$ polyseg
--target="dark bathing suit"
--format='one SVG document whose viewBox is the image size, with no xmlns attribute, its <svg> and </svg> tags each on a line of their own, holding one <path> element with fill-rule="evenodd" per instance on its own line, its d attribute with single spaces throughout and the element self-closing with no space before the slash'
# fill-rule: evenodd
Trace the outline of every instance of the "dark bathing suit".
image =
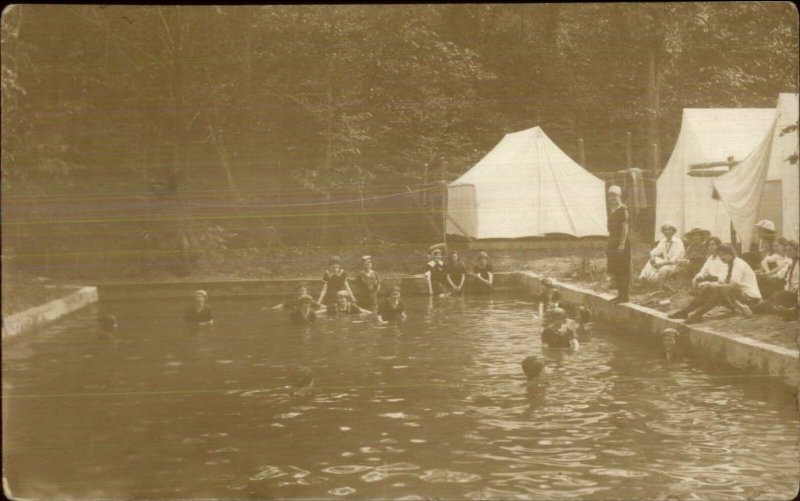
<svg viewBox="0 0 800 501">
<path fill-rule="evenodd" d="M 398 302 L 397 308 L 393 308 L 390 303 L 388 299 L 385 299 L 379 304 L 377 314 L 385 321 L 391 322 L 402 318 L 403 308 L 402 300 Z"/>
<path fill-rule="evenodd" d="M 210 308 L 205 304 L 200 311 L 197 311 L 194 306 L 190 307 L 184 314 L 184 320 L 185 322 L 198 324 L 208 322 L 214 319 L 213 318 Z"/>
</svg>

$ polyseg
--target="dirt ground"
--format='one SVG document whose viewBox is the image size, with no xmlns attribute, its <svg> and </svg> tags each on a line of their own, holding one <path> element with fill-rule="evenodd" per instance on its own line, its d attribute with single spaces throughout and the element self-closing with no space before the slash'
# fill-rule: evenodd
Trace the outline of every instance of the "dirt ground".
<svg viewBox="0 0 800 501">
<path fill-rule="evenodd" d="M 428 254 L 425 246 L 383 243 L 371 246 L 331 247 L 280 247 L 272 249 L 238 250 L 205 253 L 192 273 L 178 278 L 164 271 L 131 272 L 121 276 L 113 276 L 99 281 L 179 281 L 294 278 L 302 277 L 315 280 L 321 277 L 330 255 L 341 256 L 346 270 L 356 270 L 362 255 L 372 255 L 375 268 L 382 276 L 421 274 Z M 489 251 L 495 271 L 531 271 L 567 283 L 574 283 L 593 290 L 611 292 L 605 270 L 605 243 L 599 239 L 542 240 L 527 249 Z M 713 330 L 735 333 L 795 350 L 798 346 L 798 323 L 785 321 L 776 316 L 758 316 L 751 318 L 728 314 L 719 309 L 711 311 L 704 326 Z M 14 313 L 54 298 L 54 291 L 45 287 L 46 279 L 6 269 L 3 275 L 3 315 Z M 671 280 L 668 291 L 640 285 L 634 279 L 631 291 L 631 302 L 665 312 L 674 311 L 691 301 L 689 275 L 682 275 Z M 634 246 L 632 269 L 635 277 L 647 261 L 648 244 Z M 463 259 L 470 269 L 479 250 L 467 250 L 463 245 L 455 244 L 450 247 L 461 251 Z M 55 277 L 53 281 L 75 283 L 81 279 L 73 277 Z M 98 282 L 93 276 L 87 283 Z"/>
</svg>

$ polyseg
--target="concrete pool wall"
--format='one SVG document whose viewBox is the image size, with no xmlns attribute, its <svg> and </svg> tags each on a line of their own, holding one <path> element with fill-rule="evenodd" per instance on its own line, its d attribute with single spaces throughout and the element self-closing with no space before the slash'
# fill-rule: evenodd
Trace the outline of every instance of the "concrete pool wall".
<svg viewBox="0 0 800 501">
<path fill-rule="evenodd" d="M 609 302 L 611 296 L 582 288 L 576 285 L 556 282 L 556 287 L 561 290 L 564 302 L 575 305 L 584 305 L 590 308 L 597 319 L 622 327 L 633 336 L 649 336 L 654 343 L 660 343 L 659 334 L 671 326 L 679 332 L 678 345 L 692 356 L 723 363 L 747 373 L 773 377 L 797 390 L 800 357 L 797 351 L 761 342 L 736 334 L 713 331 L 707 327 L 690 326 L 678 321 L 668 319 L 664 313 L 634 304 L 617 305 Z M 301 283 L 307 283 L 315 295 L 321 288 L 320 279 L 286 279 L 282 280 L 244 280 L 230 281 L 111 283 L 82 288 L 66 297 L 9 317 L 5 321 L 3 337 L 12 336 L 65 315 L 99 299 L 103 301 L 149 299 L 156 298 L 190 300 L 192 290 L 203 289 L 209 292 L 211 304 L 215 298 L 256 297 L 291 297 Z M 514 292 L 529 296 L 542 292 L 541 277 L 532 272 L 502 272 L 495 275 L 496 289 L 501 292 Z M 406 295 L 422 295 L 428 291 L 423 276 L 404 277 L 388 277 L 383 279 L 384 289 L 399 284 Z"/>
</svg>

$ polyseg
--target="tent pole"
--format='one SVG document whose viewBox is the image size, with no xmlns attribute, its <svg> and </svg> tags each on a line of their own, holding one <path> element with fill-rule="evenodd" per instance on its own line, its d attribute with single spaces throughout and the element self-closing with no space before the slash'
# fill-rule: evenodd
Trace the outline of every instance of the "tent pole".
<svg viewBox="0 0 800 501">
<path fill-rule="evenodd" d="M 652 169 L 654 177 L 658 174 L 659 164 L 659 152 L 658 143 L 651 143 L 652 148 L 653 162 Z"/>
<path fill-rule="evenodd" d="M 442 224 L 443 242 L 446 246 L 447 241 L 446 234 L 447 208 L 447 185 L 445 180 L 443 178 L 442 183 Z"/>
<path fill-rule="evenodd" d="M 626 168 L 631 170 L 632 166 L 632 139 L 631 132 L 626 132 Z"/>
<path fill-rule="evenodd" d="M 582 138 L 578 138 L 578 150 L 579 160 L 581 167 L 586 167 L 585 157 L 584 142 Z"/>
</svg>

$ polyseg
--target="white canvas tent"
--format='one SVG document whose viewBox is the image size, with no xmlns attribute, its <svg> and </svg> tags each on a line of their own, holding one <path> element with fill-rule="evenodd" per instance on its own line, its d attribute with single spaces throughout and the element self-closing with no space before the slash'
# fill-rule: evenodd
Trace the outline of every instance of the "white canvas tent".
<svg viewBox="0 0 800 501">
<path fill-rule="evenodd" d="M 780 94 L 772 125 L 756 149 L 744 160 L 727 173 L 712 181 L 722 203 L 726 209 L 745 249 L 749 248 L 754 236 L 754 224 L 761 219 L 768 219 L 775 222 L 778 234 L 797 241 L 800 223 L 798 219 L 800 191 L 797 160 L 789 159 L 798 154 L 798 130 L 782 133 L 788 126 L 798 124 L 798 94 Z"/>
<path fill-rule="evenodd" d="M 675 147 L 669 160 L 657 181 L 655 240 L 661 238 L 660 228 L 667 220 L 676 225 L 679 235 L 694 228 L 706 229 L 726 242 L 730 242 L 730 219 L 723 205 L 712 197 L 713 189 L 710 177 L 692 177 L 687 174 L 692 165 L 726 161 L 730 157 L 740 162 L 756 148 L 772 124 L 775 114 L 774 108 L 761 109 L 684 109 L 681 128 Z"/>
<path fill-rule="evenodd" d="M 552 142 L 539 126 L 529 129 L 507 134 L 486 156 L 462 176 L 448 185 L 448 200 L 446 233 L 459 234 L 478 239 L 517 238 L 557 233 L 578 236 L 607 236 L 606 219 L 605 186 L 603 181 L 588 172 L 571 159 Z"/>
</svg>

